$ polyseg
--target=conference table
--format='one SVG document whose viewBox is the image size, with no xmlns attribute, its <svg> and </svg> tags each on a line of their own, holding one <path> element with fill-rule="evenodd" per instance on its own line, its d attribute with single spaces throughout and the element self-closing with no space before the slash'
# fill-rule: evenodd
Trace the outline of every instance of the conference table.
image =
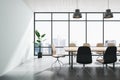
<svg viewBox="0 0 120 80">
<path fill-rule="evenodd" d="M 73 69 L 73 53 L 74 55 L 76 51 L 77 52 L 78 48 L 79 47 L 64 47 L 65 51 L 71 53 L 69 54 L 69 58 L 72 58 L 70 59 L 69 60 L 69 64 L 70 62 L 71 69 Z M 102 51 L 100 52 L 104 51 L 103 52 L 105 51 L 107 47 L 98 47 L 92 46 L 94 47 L 90 47 L 91 51 L 92 52 Z M 117 47 L 117 51 L 120 52 L 120 47 Z M 71 63 L 70 61 L 71 59 Z M 77 54 L 77 53 L 76 53 L 76 54 Z"/>
</svg>

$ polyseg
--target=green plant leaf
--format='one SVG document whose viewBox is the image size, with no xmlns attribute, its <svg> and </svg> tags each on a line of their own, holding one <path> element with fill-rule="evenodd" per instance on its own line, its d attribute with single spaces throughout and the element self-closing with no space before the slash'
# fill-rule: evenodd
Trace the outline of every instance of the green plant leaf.
<svg viewBox="0 0 120 80">
<path fill-rule="evenodd" d="M 43 34 L 42 36 L 41 34 L 41 38 L 42 38 L 47 34 Z"/>
<path fill-rule="evenodd" d="M 35 33 L 38 38 L 40 37 L 40 34 L 36 29 Z"/>
<path fill-rule="evenodd" d="M 39 43 L 42 41 L 38 40 L 36 41 Z"/>
<path fill-rule="evenodd" d="M 43 40 L 44 42 L 43 38 L 44 38 L 46 34 L 39 34 L 41 33 L 37 30 L 35 30 L 35 35 L 36 35 L 38 39 L 36 41 L 39 45 Z"/>
</svg>

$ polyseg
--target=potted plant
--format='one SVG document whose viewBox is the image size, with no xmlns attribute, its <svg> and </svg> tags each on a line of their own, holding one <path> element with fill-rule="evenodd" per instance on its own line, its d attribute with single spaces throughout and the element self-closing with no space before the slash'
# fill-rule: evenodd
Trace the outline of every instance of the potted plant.
<svg viewBox="0 0 120 80">
<path fill-rule="evenodd" d="M 37 37 L 36 42 L 35 40 L 35 44 L 37 44 L 39 48 L 38 57 L 38 58 L 42 58 L 41 45 L 42 41 L 46 40 L 42 38 L 44 38 L 46 34 L 39 34 L 41 33 L 37 30 L 35 30 L 35 34 Z"/>
</svg>

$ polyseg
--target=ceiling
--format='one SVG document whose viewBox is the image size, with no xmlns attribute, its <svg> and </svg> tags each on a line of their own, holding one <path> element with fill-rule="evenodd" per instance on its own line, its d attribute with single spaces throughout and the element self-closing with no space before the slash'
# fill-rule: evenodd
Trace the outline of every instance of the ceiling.
<svg viewBox="0 0 120 80">
<path fill-rule="evenodd" d="M 32 9 L 33 12 L 75 12 L 73 11 L 77 8 L 76 4 L 77 6 L 76 0 L 24 0 L 25 4 L 27 4 L 30 9 Z M 108 8 L 108 0 L 78 0 L 78 7 L 81 11 L 82 12 L 103 12 L 107 9 L 105 8 Z M 112 9 L 113 12 L 120 12 L 120 0 L 109 0 L 109 8 Z"/>
</svg>

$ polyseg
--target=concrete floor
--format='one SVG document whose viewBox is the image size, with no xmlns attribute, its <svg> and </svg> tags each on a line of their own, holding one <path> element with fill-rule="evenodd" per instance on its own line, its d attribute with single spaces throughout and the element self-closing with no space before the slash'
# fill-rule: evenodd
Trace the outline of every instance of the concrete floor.
<svg viewBox="0 0 120 80">
<path fill-rule="evenodd" d="M 119 77 L 120 71 L 120 63 L 118 60 L 116 63 L 116 68 L 114 69 L 110 68 L 113 66 L 111 64 L 107 66 L 111 66 L 106 69 L 107 68 L 103 68 L 103 65 L 97 62 L 96 59 L 97 56 L 92 56 L 93 60 L 92 64 L 87 64 L 85 69 L 82 68 L 82 64 L 77 64 L 76 61 L 76 57 L 72 58 L 74 59 L 74 67 L 72 71 L 68 64 L 68 56 L 64 57 L 65 58 L 60 58 L 60 59 L 64 64 L 64 66 L 60 68 L 59 69 L 59 65 L 57 63 L 56 66 L 57 68 L 54 67 L 53 69 L 51 66 L 52 64 L 56 59 L 50 56 L 43 56 L 43 57 L 38 59 L 38 58 L 35 57 L 34 59 L 30 60 L 25 63 L 21 65 L 20 65 L 14 69 L 3 76 L 0 77 L 0 80 L 120 80 L 120 75 Z M 118 59 L 120 59 L 119 56 Z"/>
</svg>

